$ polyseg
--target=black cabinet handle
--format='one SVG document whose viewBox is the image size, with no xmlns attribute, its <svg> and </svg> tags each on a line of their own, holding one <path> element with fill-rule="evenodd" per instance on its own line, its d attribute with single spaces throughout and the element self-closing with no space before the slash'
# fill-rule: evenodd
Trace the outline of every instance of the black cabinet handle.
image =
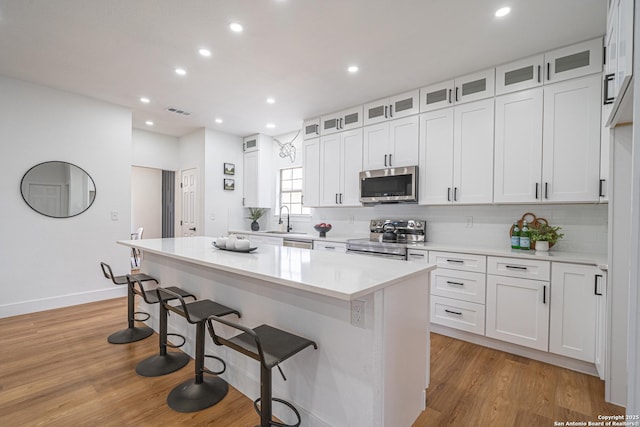
<svg viewBox="0 0 640 427">
<path fill-rule="evenodd" d="M 539 197 L 539 183 L 536 183 L 535 186 L 535 199 L 537 200 Z"/>
<path fill-rule="evenodd" d="M 411 257 L 419 257 L 423 258 L 425 256 L 424 254 L 412 253 L 408 255 Z"/>
<path fill-rule="evenodd" d="M 505 267 L 508 269 L 513 269 L 522 270 L 526 271 L 527 269 L 528 268 L 524 266 L 520 266 L 506 265 Z"/>
<path fill-rule="evenodd" d="M 463 264 L 464 262 L 464 260 L 452 259 L 446 259 L 447 262 L 454 263 Z"/>
<path fill-rule="evenodd" d="M 447 201 L 451 202 L 451 187 L 448 187 L 447 192 Z"/>
<path fill-rule="evenodd" d="M 339 193 L 339 196 L 340 204 L 343 204 L 343 193 Z"/>
<path fill-rule="evenodd" d="M 389 114 L 390 118 L 393 118 L 393 105 L 390 105 L 389 108 Z"/>
<path fill-rule="evenodd" d="M 385 154 L 384 157 L 384 166 L 387 167 L 387 156 L 389 155 Z"/>
<path fill-rule="evenodd" d="M 538 83 L 541 83 L 541 67 L 542 66 L 538 65 L 537 70 L 537 79 Z"/>
<path fill-rule="evenodd" d="M 547 62 L 547 81 L 551 80 L 550 79 L 550 62 Z"/>
<path fill-rule="evenodd" d="M 451 105 L 452 101 L 452 89 L 449 89 L 448 92 L 448 101 Z"/>
<path fill-rule="evenodd" d="M 456 85 L 455 92 L 455 101 L 457 102 L 459 101 L 458 96 L 459 89 Z"/>
<path fill-rule="evenodd" d="M 384 108 L 384 117 L 387 118 L 388 118 L 388 106 L 385 105 Z"/>
<path fill-rule="evenodd" d="M 196 227 L 192 227 L 194 228 L 189 228 L 190 231 L 196 231 Z"/>
<path fill-rule="evenodd" d="M 460 312 L 449 310 L 447 309 L 443 310 L 447 313 L 454 314 L 460 316 L 463 314 Z"/>
<path fill-rule="evenodd" d="M 545 182 L 545 196 L 544 194 L 545 199 L 546 199 L 550 198 L 548 196 L 548 182 Z"/>
<path fill-rule="evenodd" d="M 457 187 L 454 187 L 454 193 L 453 200 L 456 201 L 457 201 Z"/>
<path fill-rule="evenodd" d="M 389 167 L 392 167 L 392 154 L 389 154 Z"/>
<path fill-rule="evenodd" d="M 317 123 L 315 126 L 315 132 L 318 136 L 319 134 L 319 126 Z"/>
<path fill-rule="evenodd" d="M 464 283 L 459 282 L 447 281 L 445 282 L 448 284 L 453 285 L 464 286 Z"/>
<path fill-rule="evenodd" d="M 612 73 L 610 74 L 606 74 L 604 77 L 604 87 L 603 104 L 606 105 L 614 103 L 615 97 L 610 97 L 609 94 L 609 83 L 614 80 L 615 74 L 616 73 Z"/>
<path fill-rule="evenodd" d="M 335 204 L 338 204 L 338 193 L 335 193 Z"/>
<path fill-rule="evenodd" d="M 594 294 L 598 296 L 602 296 L 603 294 L 600 292 L 598 292 L 598 284 L 599 280 L 597 279 L 604 277 L 601 275 L 597 274 L 596 276 L 595 274 L 594 287 Z"/>
<path fill-rule="evenodd" d="M 543 304 L 546 304 L 546 288 L 547 288 L 545 284 L 543 287 Z"/>
<path fill-rule="evenodd" d="M 601 197 L 605 197 L 604 193 L 603 192 L 603 185 L 605 181 L 605 179 L 600 179 L 599 182 L 599 196 Z"/>
</svg>

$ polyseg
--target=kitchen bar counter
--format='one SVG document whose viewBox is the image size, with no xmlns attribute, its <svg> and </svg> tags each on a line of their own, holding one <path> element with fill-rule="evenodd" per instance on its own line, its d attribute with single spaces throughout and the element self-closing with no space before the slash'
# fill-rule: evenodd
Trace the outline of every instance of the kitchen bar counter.
<svg viewBox="0 0 640 427">
<path fill-rule="evenodd" d="M 178 286 L 197 295 L 199 299 L 209 298 L 240 311 L 243 318 L 233 320 L 252 328 L 266 323 L 318 342 L 318 350 L 308 349 L 281 365 L 288 381 L 284 382 L 276 372 L 273 376 L 273 395 L 293 403 L 300 412 L 303 425 L 310 427 L 346 426 L 357 427 L 410 426 L 425 408 L 425 392 L 429 379 L 429 278 L 433 265 L 261 244 L 253 253 L 238 253 L 211 248 L 212 237 L 118 241 L 122 245 L 143 250 L 142 272 L 158 278 L 163 286 Z M 238 390 L 252 399 L 259 397 L 259 363 L 224 347 L 215 346 L 207 337 L 206 353 L 217 355 L 227 362 L 227 371 L 221 376 Z M 194 327 L 177 315 L 169 318 L 169 332 L 184 334 L 187 343 L 181 349 L 194 357 Z M 138 305 L 153 316 L 146 323 L 158 330 L 158 309 L 138 300 Z M 293 421 L 281 405 L 274 405 L 275 415 L 285 422 Z M 354 299 L 364 304 L 361 314 L 351 312 Z M 231 336 L 235 331 L 223 328 L 221 334 Z"/>
</svg>

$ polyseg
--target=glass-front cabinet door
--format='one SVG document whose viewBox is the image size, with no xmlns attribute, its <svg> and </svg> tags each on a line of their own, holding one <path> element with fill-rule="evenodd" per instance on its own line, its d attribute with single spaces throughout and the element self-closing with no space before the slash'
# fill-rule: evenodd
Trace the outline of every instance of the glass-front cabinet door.
<svg viewBox="0 0 640 427">
<path fill-rule="evenodd" d="M 530 88 L 541 86 L 543 82 L 543 73 L 544 55 L 538 55 L 516 61 L 496 67 L 496 95 L 500 95 Z"/>
<path fill-rule="evenodd" d="M 416 90 L 407 92 L 390 97 L 377 100 L 364 105 L 364 125 L 368 125 L 382 122 L 387 120 L 405 117 L 419 113 L 419 102 L 420 90 Z"/>
<path fill-rule="evenodd" d="M 545 54 L 545 81 L 549 83 L 575 78 L 590 74 L 601 72 L 603 64 L 603 38 L 598 38 L 555 50 Z"/>
<path fill-rule="evenodd" d="M 303 126 L 303 139 L 305 140 L 313 138 L 320 136 L 320 118 L 309 119 L 304 121 Z"/>
<path fill-rule="evenodd" d="M 435 110 L 453 105 L 453 97 L 454 81 L 452 80 L 447 81 L 425 87 L 420 90 L 420 112 L 426 112 Z"/>
<path fill-rule="evenodd" d="M 456 103 L 470 102 L 495 96 L 495 68 L 490 69 L 471 74 L 455 79 L 455 86 L 453 96 L 455 104 Z"/>
</svg>

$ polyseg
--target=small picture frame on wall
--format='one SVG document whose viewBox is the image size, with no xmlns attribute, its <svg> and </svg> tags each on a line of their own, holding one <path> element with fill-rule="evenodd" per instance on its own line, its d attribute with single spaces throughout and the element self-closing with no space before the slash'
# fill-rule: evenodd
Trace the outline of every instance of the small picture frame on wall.
<svg viewBox="0 0 640 427">
<path fill-rule="evenodd" d="M 234 179 L 230 179 L 226 178 L 224 180 L 223 186 L 224 190 L 231 190 L 231 191 L 235 190 L 235 183 Z"/>
<path fill-rule="evenodd" d="M 224 174 L 227 175 L 235 175 L 235 164 L 231 163 L 224 163 Z"/>
</svg>

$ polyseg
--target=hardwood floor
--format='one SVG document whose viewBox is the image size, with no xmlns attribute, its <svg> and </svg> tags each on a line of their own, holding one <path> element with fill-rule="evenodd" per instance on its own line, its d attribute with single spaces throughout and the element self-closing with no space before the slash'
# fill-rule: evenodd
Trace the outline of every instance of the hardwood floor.
<svg viewBox="0 0 640 427">
<path fill-rule="evenodd" d="M 193 376 L 193 361 L 180 371 L 162 377 L 146 378 L 135 375 L 135 366 L 140 360 L 157 353 L 157 335 L 135 343 L 120 345 L 109 344 L 105 337 L 126 325 L 126 299 L 118 298 L 94 303 L 9 318 L 0 319 L 0 425 L 5 426 L 149 426 L 172 425 L 240 427 L 257 425 L 259 421 L 250 400 L 231 387 L 228 395 L 220 404 L 196 413 L 177 413 L 166 406 L 166 396 L 175 385 Z M 469 426 L 553 426 L 553 421 L 596 421 L 598 415 L 624 414 L 624 409 L 604 402 L 603 397 L 604 384 L 597 378 L 441 336 L 432 333 L 432 370 L 427 409 L 415 423 L 414 427 Z"/>
</svg>

